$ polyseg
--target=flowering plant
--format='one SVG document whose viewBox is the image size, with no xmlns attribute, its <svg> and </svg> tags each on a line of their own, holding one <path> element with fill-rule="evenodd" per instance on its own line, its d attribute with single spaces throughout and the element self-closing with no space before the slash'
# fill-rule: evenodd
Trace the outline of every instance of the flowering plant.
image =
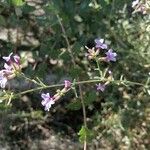
<svg viewBox="0 0 150 150">
<path fill-rule="evenodd" d="M 103 1 L 99 3 L 95 1 L 90 2 L 89 7 L 86 1 L 82 2 L 78 1 L 69 1 L 69 4 L 60 2 L 60 6 L 65 5 L 67 9 L 60 15 L 58 10 L 63 8 L 57 7 L 53 17 L 48 17 L 53 15 L 48 10 L 54 10 L 53 5 L 46 3 L 43 8 L 46 10 L 43 18 L 38 16 L 35 24 L 32 22 L 34 17 L 32 17 L 24 22 L 22 14 L 26 14 L 22 2 L 21 7 L 16 3 L 14 10 L 17 15 L 17 27 L 22 25 L 27 21 L 31 24 L 33 29 L 39 23 L 41 27 L 34 31 L 39 31 L 38 39 L 39 37 L 40 46 L 34 47 L 30 53 L 27 48 L 27 52 L 22 52 L 22 46 L 20 50 L 21 37 L 19 32 L 21 28 L 17 29 L 17 40 L 13 52 L 7 57 L 4 55 L 8 52 L 3 52 L 1 56 L 4 63 L 0 72 L 0 105 L 18 107 L 15 103 L 18 98 L 25 103 L 32 103 L 36 104 L 36 108 L 31 107 L 31 117 L 34 116 L 34 111 L 40 106 L 41 114 L 46 114 L 46 123 L 51 116 L 57 120 L 60 117 L 55 117 L 56 113 L 63 113 L 71 116 L 68 122 L 64 119 L 65 125 L 72 123 L 75 128 L 75 132 L 81 126 L 79 133 L 79 140 L 84 143 L 84 150 L 87 146 L 87 141 L 92 140 L 94 135 L 98 137 L 94 138 L 103 142 L 104 134 L 109 137 L 109 141 L 116 145 L 122 142 L 127 143 L 129 150 L 132 143 L 136 143 L 135 137 L 139 139 L 139 134 L 142 130 L 141 139 L 146 143 L 145 137 L 146 129 L 145 124 L 148 114 L 148 103 L 150 92 L 150 76 L 145 72 L 149 72 L 149 15 L 149 0 L 136 0 L 131 4 L 131 0 L 128 7 L 127 2 L 120 1 L 117 5 L 115 1 Z M 95 34 L 105 36 L 105 39 L 101 38 L 92 39 L 92 43 L 89 39 Z M 34 96 L 31 102 L 30 98 L 33 91 L 38 93 L 34 102 Z M 50 73 L 57 73 L 59 77 L 50 78 Z M 75 111 L 74 114 L 65 112 L 67 109 Z M 49 19 L 56 20 L 53 27 Z M 11 87 L 13 81 L 19 88 Z M 0 14 L 0 21 L 6 23 Z M 76 5 L 75 9 L 72 7 L 68 9 L 71 2 L 71 6 Z M 24 68 L 23 59 L 28 67 Z M 80 4 L 83 11 L 78 11 Z M 16 81 L 21 81 L 21 84 L 16 84 Z M 40 129 L 44 128 L 37 123 Z M 65 22 L 66 30 L 63 24 L 63 20 Z M 134 121 L 139 117 L 139 122 Z M 81 115 L 81 109 L 83 112 L 83 118 Z M 9 126 L 15 132 L 14 127 Z M 2 15 L 8 12 L 5 10 Z M 140 122 L 143 115 L 143 122 Z M 133 9 L 133 13 L 130 13 L 131 9 Z M 33 34 L 29 32 L 27 36 Z M 7 47 L 7 49 L 12 49 L 12 47 Z M 63 108 L 63 104 L 68 106 Z M 24 88 L 23 83 L 27 84 Z M 52 1 L 58 5 L 58 2 Z M 10 23 L 12 19 L 7 21 Z M 112 136 L 111 141 L 109 136 Z M 22 110 L 23 107 L 18 108 Z M 134 129 L 139 128 L 139 130 Z"/>
<path fill-rule="evenodd" d="M 21 71 L 20 57 L 18 55 L 14 55 L 14 57 L 12 52 L 8 57 L 3 57 L 3 58 L 6 62 L 4 65 L 4 70 L 3 68 L 0 72 L 0 84 L 1 88 L 5 88 L 7 81 L 13 78 L 18 75 Z"/>
</svg>

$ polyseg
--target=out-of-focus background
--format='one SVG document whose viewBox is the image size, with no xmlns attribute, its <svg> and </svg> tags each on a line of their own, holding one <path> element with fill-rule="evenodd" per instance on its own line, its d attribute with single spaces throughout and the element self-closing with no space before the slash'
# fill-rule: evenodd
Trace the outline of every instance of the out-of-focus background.
<svg viewBox="0 0 150 150">
<path fill-rule="evenodd" d="M 3 68 L 3 61 L 2 57 L 8 55 L 12 52 L 19 54 L 24 60 L 24 65 L 23 72 L 30 78 L 38 77 L 46 84 L 54 84 L 63 83 L 64 79 L 72 80 L 79 78 L 82 80 L 86 80 L 93 75 L 95 63 L 86 59 L 85 56 L 86 50 L 84 46 L 93 47 L 95 38 L 104 38 L 109 46 L 117 52 L 118 56 L 116 62 L 102 65 L 102 70 L 107 67 L 111 68 L 115 79 L 120 79 L 121 75 L 124 79 L 145 84 L 148 78 L 150 70 L 150 14 L 133 13 L 132 0 L 24 0 L 0 0 L 0 67 Z M 56 105 L 51 108 L 49 112 L 45 112 L 41 104 L 41 91 L 23 95 L 19 98 L 12 100 L 10 105 L 6 105 L 6 102 L 0 103 L 0 149 L 6 150 L 13 149 L 18 150 L 20 149 L 25 150 L 29 149 L 34 150 L 75 150 L 82 149 L 82 143 L 79 142 L 79 132 L 83 124 L 83 116 L 82 112 L 81 101 L 75 97 L 74 92 L 67 93 Z M 136 85 L 127 86 L 123 85 L 109 85 L 104 93 L 96 91 L 94 83 L 87 85 L 83 85 L 84 97 L 86 108 L 88 125 L 90 137 L 88 140 L 88 149 L 93 150 L 146 150 L 150 149 L 150 90 Z M 7 86 L 7 89 L 16 93 L 22 91 L 35 87 L 36 86 L 27 81 L 20 79 L 12 79 Z M 71 58 L 67 50 L 68 46 L 65 37 L 68 37 L 68 41 L 74 58 L 77 65 L 73 67 Z M 57 88 L 44 90 L 54 95 Z M 84 133 L 80 133 L 80 142 Z M 0 95 L 2 94 L 2 90 L 0 90 Z"/>
</svg>

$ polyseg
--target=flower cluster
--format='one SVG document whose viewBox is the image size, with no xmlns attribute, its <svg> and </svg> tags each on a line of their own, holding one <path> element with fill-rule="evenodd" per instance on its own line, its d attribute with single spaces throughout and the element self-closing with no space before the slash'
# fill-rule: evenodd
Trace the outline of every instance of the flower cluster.
<svg viewBox="0 0 150 150">
<path fill-rule="evenodd" d="M 63 95 L 71 89 L 71 82 L 69 80 L 65 80 L 64 83 L 64 88 L 61 90 L 57 90 L 57 92 L 54 96 L 50 96 L 50 94 L 48 93 L 44 94 L 43 92 L 41 95 L 41 96 L 43 99 L 41 103 L 45 108 L 45 111 L 49 111 L 49 110 L 54 103 L 55 105 L 55 101 L 59 100 Z"/>
<path fill-rule="evenodd" d="M 146 0 L 144 1 L 140 0 L 136 0 L 132 2 L 132 9 L 133 7 L 135 11 L 133 12 L 140 12 L 144 14 L 148 14 L 146 13 L 150 12 L 150 1 Z"/>
<path fill-rule="evenodd" d="M 100 83 L 96 84 L 96 88 L 98 92 L 99 91 L 104 92 L 106 88 L 106 86 L 111 82 L 109 81 L 114 79 L 113 78 L 111 70 L 108 70 L 106 73 L 108 74 L 108 78 L 107 76 L 108 81 L 104 83 Z"/>
<path fill-rule="evenodd" d="M 104 84 L 98 83 L 100 84 L 96 84 L 97 90 L 97 91 L 101 91 L 104 92 L 106 87 L 106 84 Z"/>
<path fill-rule="evenodd" d="M 116 61 L 116 56 L 118 55 L 114 52 L 112 51 L 114 50 L 110 49 L 105 53 L 106 55 L 106 57 L 104 57 L 104 60 L 108 62 L 112 61 Z M 108 49 L 108 48 L 107 44 L 104 43 L 104 39 L 95 39 L 96 46 L 95 47 L 99 50 L 104 49 Z"/>
<path fill-rule="evenodd" d="M 8 80 L 14 78 L 17 74 L 21 72 L 20 57 L 17 55 L 13 55 L 13 53 L 12 53 L 7 57 L 3 57 L 3 58 L 6 62 L 4 65 L 4 69 L 0 70 L 0 86 L 1 88 L 5 88 L 6 84 Z"/>
<path fill-rule="evenodd" d="M 108 46 L 104 41 L 104 39 L 95 39 L 95 43 L 96 43 L 95 47 L 94 47 L 91 49 L 87 47 L 86 47 L 88 50 L 88 54 L 87 52 L 85 56 L 87 56 L 89 60 L 90 59 L 96 59 L 94 58 L 98 57 L 99 54 L 101 50 L 107 50 L 107 48 L 108 50 L 105 54 L 107 55 L 104 57 L 100 57 L 99 59 L 107 62 L 114 61 L 116 61 L 116 56 L 118 55 L 114 52 L 113 51 L 112 49 L 109 49 L 108 48 Z"/>
<path fill-rule="evenodd" d="M 99 60 L 107 62 L 111 62 L 111 61 L 115 62 L 116 61 L 117 53 L 113 52 L 113 50 L 108 48 L 108 45 L 105 43 L 104 39 L 95 39 L 95 45 L 96 43 L 95 48 L 94 46 L 91 50 L 90 48 L 86 47 L 88 49 L 88 53 L 86 53 L 87 58 L 91 60 L 91 59 L 95 60 Z M 105 89 L 107 84 L 109 83 L 107 82 L 105 83 L 101 84 L 103 83 L 96 84 L 97 90 L 100 91 L 104 92 Z M 103 57 L 99 57 L 100 52 L 104 52 L 105 54 L 105 56 Z M 109 77 L 112 77 L 112 72 L 110 71 L 108 71 L 109 75 Z"/>
</svg>

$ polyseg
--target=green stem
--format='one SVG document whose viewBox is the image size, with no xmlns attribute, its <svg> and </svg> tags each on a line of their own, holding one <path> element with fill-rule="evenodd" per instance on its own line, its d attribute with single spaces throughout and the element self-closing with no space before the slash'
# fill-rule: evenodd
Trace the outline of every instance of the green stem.
<svg viewBox="0 0 150 150">
<path fill-rule="evenodd" d="M 86 84 L 93 83 L 102 82 L 100 81 L 106 82 L 108 81 L 115 84 L 127 84 L 134 85 L 143 86 L 145 89 L 145 84 L 140 83 L 136 82 L 128 81 L 122 81 L 118 80 L 112 81 L 108 79 L 104 78 L 103 79 L 99 79 L 91 80 L 81 81 L 73 83 L 73 85 L 77 85 Z M 17 97 L 21 95 L 37 91 L 46 89 L 51 88 L 61 87 L 65 85 L 63 84 L 55 84 L 57 85 L 52 85 L 44 86 L 43 88 L 43 86 L 36 88 L 30 89 L 19 93 L 13 96 L 16 97 Z M 150 86 L 147 86 L 148 89 Z"/>
<path fill-rule="evenodd" d="M 35 80 L 36 79 L 31 79 L 27 77 L 26 77 L 22 72 L 20 76 L 24 78 L 24 79 L 29 81 L 33 83 L 43 87 L 44 86 L 45 86 L 43 82 L 42 84 L 42 80 L 40 83 Z"/>
<path fill-rule="evenodd" d="M 100 77 L 102 77 L 102 73 L 100 67 L 98 59 L 97 58 L 95 59 L 99 73 Z"/>
</svg>

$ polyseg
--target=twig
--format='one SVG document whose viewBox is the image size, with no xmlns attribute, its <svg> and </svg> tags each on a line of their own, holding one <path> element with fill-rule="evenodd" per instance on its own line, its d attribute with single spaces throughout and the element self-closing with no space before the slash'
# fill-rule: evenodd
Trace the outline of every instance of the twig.
<svg viewBox="0 0 150 150">
<path fill-rule="evenodd" d="M 61 19 L 57 13 L 56 15 L 58 19 L 58 21 L 61 27 L 62 31 L 64 35 L 65 40 L 67 45 L 67 50 L 70 56 L 74 67 L 76 66 L 76 63 L 74 57 L 72 53 L 72 49 L 67 36 L 65 29 L 61 21 Z M 83 94 L 82 89 L 80 83 L 79 85 L 79 89 L 81 100 L 82 107 L 83 113 L 84 126 L 87 128 L 86 117 L 86 111 L 84 102 L 83 98 Z M 87 148 L 87 143 L 86 138 L 85 136 L 84 143 L 84 150 L 88 149 Z M 79 81 L 79 77 L 77 80 Z"/>
<path fill-rule="evenodd" d="M 60 25 L 61 29 L 63 33 L 63 35 L 65 39 L 67 46 L 67 51 L 68 51 L 72 61 L 73 65 L 76 66 L 76 65 L 73 54 L 72 53 L 71 46 L 68 39 L 65 29 L 62 23 L 61 19 L 58 14 L 56 14 L 58 21 Z"/>
</svg>

